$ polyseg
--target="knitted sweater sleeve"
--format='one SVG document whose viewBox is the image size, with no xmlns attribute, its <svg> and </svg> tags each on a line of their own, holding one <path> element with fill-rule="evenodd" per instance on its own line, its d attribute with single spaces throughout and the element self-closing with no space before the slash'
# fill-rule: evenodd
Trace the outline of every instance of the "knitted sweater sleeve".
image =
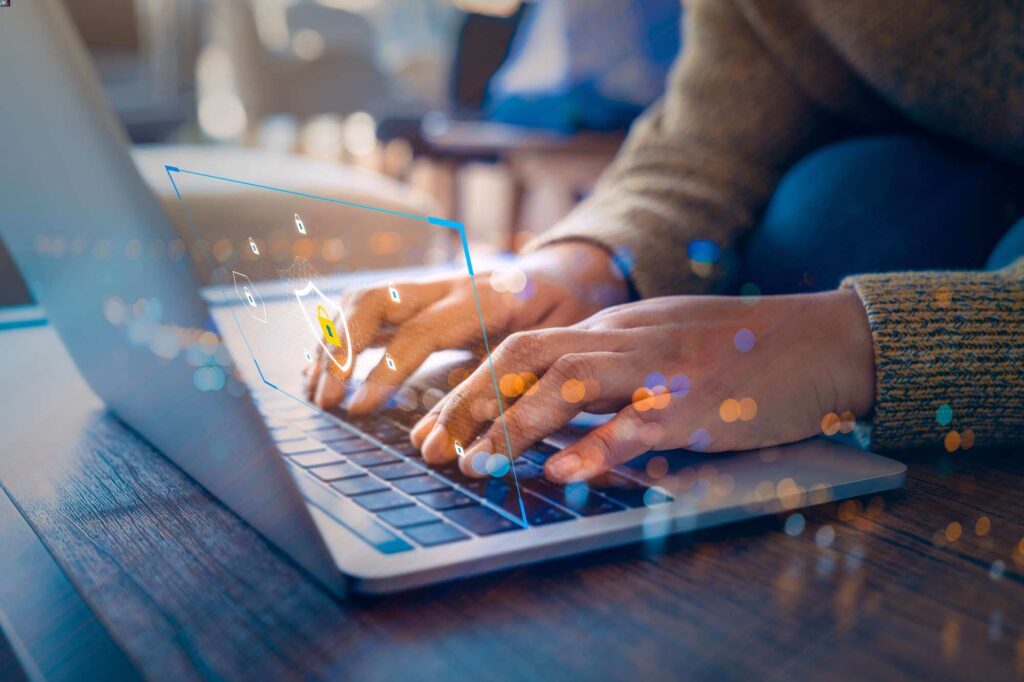
<svg viewBox="0 0 1024 682">
<path fill-rule="evenodd" d="M 707 240 L 725 250 L 755 221 L 786 168 L 821 142 L 832 120 L 819 110 L 785 72 L 736 3 L 719 0 L 695 0 L 687 4 L 685 50 L 673 70 L 665 97 L 636 122 L 613 165 L 604 173 L 593 194 L 564 219 L 526 247 L 526 251 L 556 241 L 581 240 L 597 244 L 614 254 L 642 297 L 707 291 L 717 273 L 706 263 L 692 263 L 687 249 L 694 240 Z M 818 78 L 844 77 L 835 69 L 822 68 Z"/>
<path fill-rule="evenodd" d="M 950 451 L 975 444 L 996 446 L 1024 443 L 1024 257 L 1002 270 L 990 272 L 917 272 L 858 275 L 845 279 L 842 286 L 855 288 L 866 308 L 874 344 L 876 380 L 872 438 L 872 448 L 889 449 L 942 444 Z"/>
</svg>

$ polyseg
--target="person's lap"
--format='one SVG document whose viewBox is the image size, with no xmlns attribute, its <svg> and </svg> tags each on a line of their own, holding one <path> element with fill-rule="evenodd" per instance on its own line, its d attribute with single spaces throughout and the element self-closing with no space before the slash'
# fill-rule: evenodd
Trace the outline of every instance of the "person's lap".
<svg viewBox="0 0 1024 682">
<path fill-rule="evenodd" d="M 739 284 L 752 282 L 765 294 L 796 293 L 832 289 L 847 275 L 869 272 L 935 269 L 974 269 L 1002 267 L 1024 254 L 1024 203 L 1020 189 L 1024 174 L 1013 166 L 949 144 L 908 136 L 859 138 L 830 145 L 806 157 L 785 174 L 770 202 L 760 223 L 740 246 Z"/>
</svg>

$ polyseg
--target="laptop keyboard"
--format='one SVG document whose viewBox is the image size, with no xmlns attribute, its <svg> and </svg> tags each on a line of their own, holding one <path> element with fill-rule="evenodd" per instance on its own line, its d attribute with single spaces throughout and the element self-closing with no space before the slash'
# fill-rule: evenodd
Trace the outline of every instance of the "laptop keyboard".
<svg viewBox="0 0 1024 682">
<path fill-rule="evenodd" d="M 429 467 L 409 440 L 408 429 L 421 415 L 395 412 L 365 417 L 310 415 L 310 409 L 278 391 L 256 388 L 253 396 L 283 457 L 333 495 L 348 498 L 374 519 L 354 519 L 350 512 L 342 513 L 340 507 L 312 502 L 380 550 L 389 553 L 465 541 L 471 538 L 522 530 L 523 511 L 529 526 L 539 526 L 670 502 L 672 498 L 619 473 L 611 473 L 611 487 L 596 489 L 580 484 L 561 487 L 543 478 L 543 463 L 555 450 L 541 444 L 525 453 L 513 463 L 522 494 L 522 509 L 511 473 L 502 478 L 475 479 L 464 476 L 454 463 L 442 468 Z"/>
</svg>

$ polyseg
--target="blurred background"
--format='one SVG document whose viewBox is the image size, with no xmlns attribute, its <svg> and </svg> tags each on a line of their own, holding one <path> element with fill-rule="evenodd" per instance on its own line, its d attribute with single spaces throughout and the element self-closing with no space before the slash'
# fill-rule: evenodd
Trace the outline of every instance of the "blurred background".
<svg viewBox="0 0 1024 682">
<path fill-rule="evenodd" d="M 233 145 L 306 156 L 373 171 L 414 185 L 434 197 L 443 216 L 464 221 L 477 240 L 508 249 L 562 217 L 588 188 L 615 152 L 632 118 L 661 94 L 668 68 L 679 48 L 679 0 L 331 0 L 65 0 L 92 55 L 112 103 L 135 143 L 177 143 Z"/>
<path fill-rule="evenodd" d="M 464 222 L 475 252 L 513 251 L 564 216 L 591 188 L 620 145 L 632 120 L 662 93 L 669 68 L 680 47 L 681 0 L 193 0 L 63 0 L 97 69 L 110 103 L 129 134 L 140 169 L 160 198 L 168 201 L 164 162 L 251 181 L 432 214 Z M 25 296 L 8 286 L 5 298 Z M 0 258 L 0 273 L 11 266 Z"/>
</svg>

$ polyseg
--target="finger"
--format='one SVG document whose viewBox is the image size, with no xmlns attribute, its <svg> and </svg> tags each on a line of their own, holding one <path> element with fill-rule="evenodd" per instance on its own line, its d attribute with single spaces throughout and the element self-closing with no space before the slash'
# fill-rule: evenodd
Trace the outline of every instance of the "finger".
<svg viewBox="0 0 1024 682">
<path fill-rule="evenodd" d="M 606 473 L 616 466 L 632 459 L 649 450 L 653 445 L 646 436 L 645 426 L 659 418 L 660 412 L 640 411 L 633 405 L 628 405 L 609 421 L 593 430 L 576 443 L 550 457 L 544 467 L 546 478 L 560 484 L 591 479 Z"/>
<path fill-rule="evenodd" d="M 369 373 L 357 399 L 348 407 L 352 414 L 367 414 L 383 405 L 396 388 L 401 384 L 436 351 L 462 347 L 479 333 L 478 322 L 461 300 L 444 300 L 428 308 L 412 319 L 400 326 L 385 350 L 385 355 Z"/>
<path fill-rule="evenodd" d="M 400 324 L 418 313 L 426 305 L 444 296 L 450 286 L 450 280 L 437 280 L 421 283 L 402 283 L 393 285 L 399 296 L 399 301 L 395 302 L 390 294 L 391 285 L 354 290 L 343 295 L 341 305 L 348 328 L 352 348 L 331 347 L 325 354 L 320 348 L 317 355 L 319 371 L 312 373 L 307 391 L 314 403 L 322 409 L 329 409 L 337 406 L 344 397 L 346 384 L 353 367 L 342 372 L 343 361 L 337 359 L 342 354 L 356 356 L 376 339 L 382 324 Z"/>
<path fill-rule="evenodd" d="M 392 298 L 390 292 L 391 285 L 367 288 L 345 293 L 342 298 L 342 307 L 351 333 L 353 358 L 375 342 L 382 324 L 400 325 L 416 316 L 425 308 L 433 304 L 448 294 L 452 285 L 452 279 L 441 279 L 419 283 L 401 283 L 393 285 L 399 295 L 399 301 L 395 302 Z"/>
<path fill-rule="evenodd" d="M 461 383 L 434 407 L 438 417 L 421 447 L 425 461 L 438 465 L 457 457 L 456 442 L 467 445 L 485 424 L 498 416 L 498 406 L 495 391 L 495 377 L 511 373 L 539 373 L 558 357 L 559 352 L 556 348 L 561 347 L 568 330 L 563 329 L 540 332 L 521 332 L 511 335 L 496 348 L 489 362 L 485 359 L 470 376 Z"/>
<path fill-rule="evenodd" d="M 613 334 L 598 333 L 584 334 L 570 327 L 536 332 L 517 333 L 511 336 L 496 349 L 492 356 L 492 363 L 483 363 L 475 372 L 444 399 L 437 423 L 422 447 L 424 458 L 430 463 L 443 463 L 457 456 L 456 441 L 464 446 L 500 415 L 498 397 L 495 393 L 495 382 L 500 383 L 508 374 L 514 378 L 523 374 L 544 375 L 560 357 L 573 353 L 615 350 L 622 342 Z M 505 392 L 505 399 L 510 402 L 518 397 Z M 532 388 L 520 395 L 533 394 Z"/>
<path fill-rule="evenodd" d="M 543 375 L 534 390 L 505 410 L 504 418 L 493 423 L 460 460 L 459 465 L 465 475 L 481 477 L 487 475 L 486 463 L 491 455 L 497 454 L 514 459 L 531 446 L 560 428 L 582 411 L 599 402 L 615 401 L 616 408 L 628 401 L 634 380 L 631 363 L 626 362 L 627 355 L 613 352 L 597 352 L 565 355 L 557 360 Z"/>
</svg>

